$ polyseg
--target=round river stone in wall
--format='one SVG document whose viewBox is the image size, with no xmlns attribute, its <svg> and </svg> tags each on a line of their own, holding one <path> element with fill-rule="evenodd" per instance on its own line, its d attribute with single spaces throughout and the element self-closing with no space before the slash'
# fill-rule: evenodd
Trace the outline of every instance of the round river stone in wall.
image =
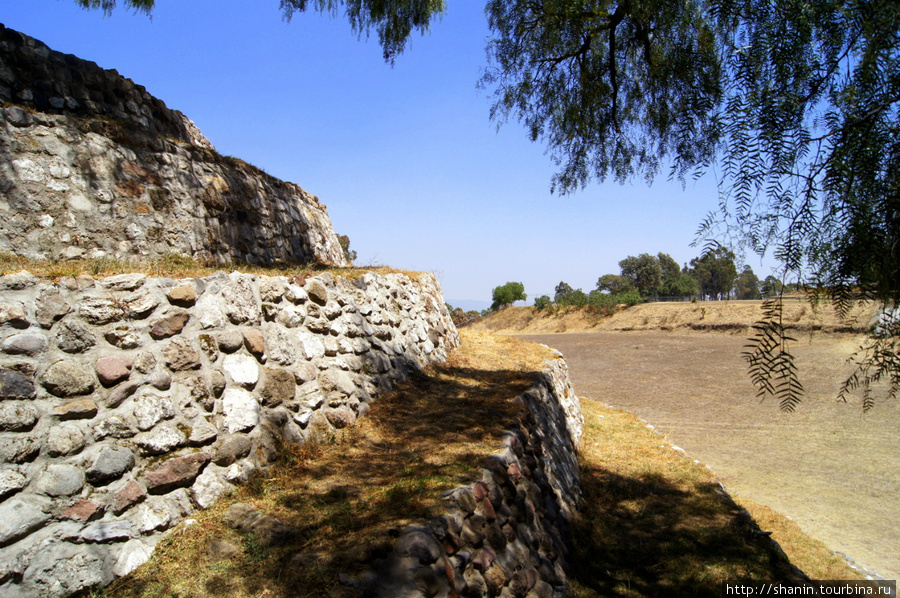
<svg viewBox="0 0 900 598">
<path fill-rule="evenodd" d="M 80 468 L 74 465 L 68 464 L 53 463 L 47 466 L 46 470 L 41 473 L 36 485 L 37 491 L 50 496 L 67 496 L 75 493 L 81 490 L 84 485 L 85 479 L 85 475 Z"/>
<path fill-rule="evenodd" d="M 62 456 L 72 454 L 81 450 L 85 445 L 85 435 L 77 425 L 68 423 L 64 423 L 53 427 L 49 430 L 46 446 L 49 453 L 53 456 Z"/>
<path fill-rule="evenodd" d="M 190 319 L 189 311 L 179 310 L 167 314 L 151 323 L 150 333 L 151 337 L 157 340 L 170 337 L 180 333 Z"/>
<path fill-rule="evenodd" d="M 229 353 L 233 353 L 242 347 L 244 341 L 243 336 L 238 330 L 231 330 L 220 333 L 217 339 L 218 347 L 222 352 Z"/>
<path fill-rule="evenodd" d="M 172 289 L 167 293 L 167 297 L 170 303 L 184 307 L 190 307 L 196 302 L 197 294 L 193 286 L 189 284 L 183 284 Z"/>
<path fill-rule="evenodd" d="M 29 403 L 15 402 L 5 402 L 0 404 L 0 431 L 23 431 L 31 429 L 37 421 L 39 416 L 37 409 Z"/>
<path fill-rule="evenodd" d="M 126 472 L 132 468 L 134 464 L 134 456 L 132 452 L 124 447 L 114 446 L 107 446 L 102 449 L 90 467 L 86 472 L 88 481 L 94 484 L 103 483 L 122 476 Z"/>
<path fill-rule="evenodd" d="M 5 340 L 2 345 L 3 352 L 10 354 L 19 354 L 32 356 L 44 351 L 48 346 L 47 338 L 41 334 L 31 334 L 25 333 L 23 334 L 13 335 Z"/>
<path fill-rule="evenodd" d="M 100 381 L 104 386 L 108 387 L 112 386 L 129 377 L 133 366 L 131 358 L 119 356 L 108 356 L 100 358 L 96 361 L 95 368 Z"/>
<path fill-rule="evenodd" d="M 42 382 L 45 388 L 52 394 L 59 397 L 64 397 L 88 394 L 93 391 L 95 383 L 93 373 L 68 361 L 58 361 L 49 367 L 42 377 Z"/>
</svg>

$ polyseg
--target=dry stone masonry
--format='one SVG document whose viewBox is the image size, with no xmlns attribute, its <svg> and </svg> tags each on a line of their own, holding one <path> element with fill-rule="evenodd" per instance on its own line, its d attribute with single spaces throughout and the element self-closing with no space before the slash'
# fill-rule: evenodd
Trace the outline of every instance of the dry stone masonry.
<svg viewBox="0 0 900 598">
<path fill-rule="evenodd" d="M 50 50 L 45 44 L 0 24 L 0 163 L 0 250 L 35 258 L 156 258 L 175 253 L 218 264 L 235 263 L 317 262 L 343 266 L 346 261 L 323 204 L 295 184 L 281 181 L 239 160 L 219 155 L 191 121 L 113 70 L 105 70 L 90 62 Z"/>
<path fill-rule="evenodd" d="M 566 569 L 571 525 L 582 495 L 576 449 L 585 426 L 579 403 L 570 384 L 567 365 L 558 352 L 555 359 L 547 362 L 539 380 L 518 398 L 527 409 L 518 429 L 506 432 L 503 450 L 487 459 L 481 472 L 481 479 L 470 486 L 458 488 L 446 494 L 447 513 L 421 526 L 412 526 L 402 532 L 389 556 L 372 563 L 369 572 L 355 577 L 344 577 L 343 582 L 360 590 L 365 595 L 449 598 L 453 596 L 486 597 L 562 598 L 570 595 Z"/>
<path fill-rule="evenodd" d="M 113 579 L 145 562 L 163 533 L 199 507 L 203 509 L 276 458 L 283 442 L 325 441 L 366 413 L 372 399 L 414 370 L 444 359 L 459 340 L 434 277 L 423 275 L 417 282 L 402 274 L 366 274 L 355 280 L 324 274 L 307 280 L 220 273 L 199 280 L 150 279 L 139 273 L 96 280 L 84 276 L 52 283 L 23 272 L 0 277 L 0 596 L 66 595 Z"/>
</svg>

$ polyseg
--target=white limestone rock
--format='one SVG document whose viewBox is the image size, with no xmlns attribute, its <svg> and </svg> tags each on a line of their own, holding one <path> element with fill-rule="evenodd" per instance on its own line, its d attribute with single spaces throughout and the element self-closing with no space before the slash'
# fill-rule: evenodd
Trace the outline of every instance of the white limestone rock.
<svg viewBox="0 0 900 598">
<path fill-rule="evenodd" d="M 224 422 L 225 428 L 228 433 L 242 432 L 252 429 L 259 423 L 260 409 L 258 402 L 250 393 L 243 389 L 229 388 L 223 393 L 223 406 L 225 417 Z"/>
</svg>

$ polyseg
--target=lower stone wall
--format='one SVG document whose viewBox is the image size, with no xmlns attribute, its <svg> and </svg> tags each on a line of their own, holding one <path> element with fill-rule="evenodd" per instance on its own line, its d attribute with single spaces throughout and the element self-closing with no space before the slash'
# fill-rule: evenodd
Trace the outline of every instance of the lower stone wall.
<svg viewBox="0 0 900 598">
<path fill-rule="evenodd" d="M 353 578 L 345 577 L 343 582 L 360 590 L 363 595 L 449 598 L 454 596 L 485 597 L 561 598 L 570 595 L 567 573 L 570 525 L 582 495 L 576 450 L 584 425 L 579 402 L 570 385 L 567 365 L 558 351 L 554 360 L 547 362 L 538 382 L 519 398 L 527 409 L 519 428 L 506 433 L 502 451 L 488 458 L 481 472 L 481 480 L 470 486 L 457 488 L 446 495 L 447 513 L 421 526 L 413 526 L 402 532 L 389 556 L 372 564 L 369 572 Z"/>
<path fill-rule="evenodd" d="M 324 441 L 365 414 L 372 399 L 417 368 L 443 360 L 459 340 L 433 276 L 423 274 L 417 282 L 404 275 L 367 273 L 354 280 L 325 274 L 307 279 L 219 273 L 202 279 L 151 279 L 136 273 L 97 280 L 84 276 L 49 283 L 25 272 L 0 277 L 0 596 L 68 595 L 128 573 L 147 560 L 163 533 L 198 508 L 206 507 L 277 457 L 281 442 Z"/>
</svg>

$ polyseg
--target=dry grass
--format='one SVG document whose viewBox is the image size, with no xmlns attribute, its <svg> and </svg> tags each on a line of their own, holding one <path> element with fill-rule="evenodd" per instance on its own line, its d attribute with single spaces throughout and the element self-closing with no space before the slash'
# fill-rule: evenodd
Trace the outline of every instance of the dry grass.
<svg viewBox="0 0 900 598">
<path fill-rule="evenodd" d="M 166 538 L 148 563 L 99 594 L 103 596 L 228 596 L 321 597 L 338 588 L 338 575 L 383 552 L 400 529 L 409 523 L 423 523 L 442 512 L 441 492 L 472 481 L 483 459 L 499 450 L 501 432 L 513 425 L 521 410 L 510 401 L 531 385 L 549 351 L 533 343 L 487 335 L 463 334 L 463 348 L 455 352 L 445 364 L 420 374 L 374 403 L 370 413 L 356 425 L 339 433 L 332 444 L 292 447 L 285 460 L 267 474 L 196 517 L 198 524 L 180 528 Z M 225 527 L 220 521 L 223 512 L 234 502 L 247 502 L 291 525 L 296 532 L 292 542 L 280 547 L 266 547 Z M 237 556 L 215 562 L 208 557 L 209 543 L 220 537 L 242 548 Z"/>
<path fill-rule="evenodd" d="M 152 277 L 163 277 L 179 279 L 209 276 L 218 271 L 237 271 L 262 276 L 296 276 L 305 278 L 325 273 L 352 279 L 356 278 L 368 272 L 384 275 L 392 273 L 403 274 L 414 280 L 418 280 L 422 273 L 395 269 L 383 266 L 336 268 L 323 266 L 319 264 L 284 264 L 267 267 L 248 264 L 207 265 L 185 256 L 170 254 L 157 260 L 130 261 L 107 258 L 62 260 L 34 260 L 10 254 L 0 254 L 0 276 L 25 270 L 38 277 L 56 281 L 66 277 L 75 277 L 85 275 L 98 278 L 128 273 L 142 273 Z"/>
<path fill-rule="evenodd" d="M 830 551 L 825 544 L 805 534 L 796 522 L 765 506 L 743 497 L 735 497 L 736 502 L 749 513 L 762 529 L 771 532 L 771 538 L 778 543 L 794 563 L 802 563 L 803 572 L 812 579 L 821 580 L 856 580 L 865 578 L 860 572 L 849 567 L 846 560 Z"/>
<path fill-rule="evenodd" d="M 895 440 L 900 414 L 900 404 L 893 400 L 878 404 L 876 412 L 863 415 L 859 402 L 841 403 L 833 400 L 847 372 L 846 357 L 856 345 L 854 336 L 818 334 L 794 346 L 797 364 L 808 394 L 795 413 L 781 413 L 774 401 L 760 402 L 746 374 L 746 363 L 740 357 L 744 339 L 726 334 L 678 334 L 658 332 L 564 334 L 527 337 L 557 347 L 566 356 L 577 392 L 585 403 L 588 396 L 637 414 L 714 471 L 739 502 L 745 497 L 792 517 L 804 532 L 879 574 L 893 580 L 897 568 L 896 547 L 900 532 L 896 514 L 896 498 L 900 482 L 897 467 L 900 451 Z M 816 570 L 815 562 L 799 566 Z"/>
<path fill-rule="evenodd" d="M 797 579 L 787 560 L 779 556 L 752 518 L 723 491 L 712 472 L 678 451 L 634 415 L 589 400 L 582 402 L 586 423 L 580 457 L 585 498 L 580 520 L 576 528 L 575 595 L 580 598 L 600 596 L 722 596 L 725 581 L 744 579 L 772 581 Z"/>
</svg>

